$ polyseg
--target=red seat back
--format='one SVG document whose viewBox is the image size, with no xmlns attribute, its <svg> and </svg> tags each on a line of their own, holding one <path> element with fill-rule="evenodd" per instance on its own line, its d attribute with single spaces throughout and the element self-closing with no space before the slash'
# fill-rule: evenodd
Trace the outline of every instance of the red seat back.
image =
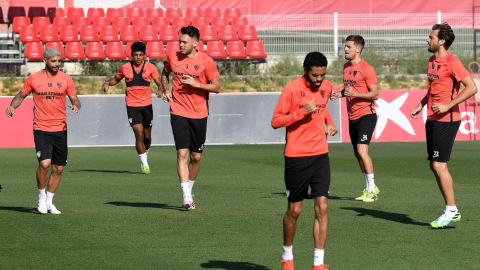
<svg viewBox="0 0 480 270">
<path fill-rule="evenodd" d="M 43 47 L 42 43 L 38 42 L 29 42 L 25 44 L 25 49 L 24 54 L 25 52 L 25 57 L 29 60 L 43 60 Z"/>
<path fill-rule="evenodd" d="M 87 42 L 86 45 L 85 51 L 86 55 L 87 58 L 93 60 L 102 60 L 106 59 L 106 56 L 104 50 L 103 43 L 101 42 Z"/>
<path fill-rule="evenodd" d="M 207 44 L 207 55 L 214 59 L 223 59 L 227 58 L 227 54 L 226 56 L 224 45 L 223 42 L 219 41 L 209 41 Z"/>
<path fill-rule="evenodd" d="M 106 17 L 111 19 L 118 17 L 125 17 L 125 10 L 120 8 L 108 8 L 107 10 Z"/>
<path fill-rule="evenodd" d="M 216 18 L 212 18 L 211 23 L 211 25 L 217 27 L 218 30 L 221 26 L 228 25 L 229 25 L 229 20 L 228 22 L 227 18 L 223 17 L 214 17 Z"/>
<path fill-rule="evenodd" d="M 52 25 L 58 29 L 56 30 L 60 33 L 62 27 L 65 26 L 70 26 L 71 24 L 71 22 L 70 18 L 66 17 L 55 17 Z"/>
<path fill-rule="evenodd" d="M 121 60 L 126 59 L 126 56 L 124 47 L 122 42 L 108 42 L 106 46 L 106 53 L 108 58 L 110 59 Z"/>
<path fill-rule="evenodd" d="M 237 26 L 237 28 L 241 25 L 248 25 L 249 23 L 248 24 L 248 19 L 245 17 L 234 17 L 236 18 L 232 18 L 231 25 Z"/>
<path fill-rule="evenodd" d="M 65 51 L 66 57 L 70 60 L 82 60 L 86 59 L 86 58 L 83 46 L 84 45 L 80 42 L 67 42 L 65 46 Z"/>
<path fill-rule="evenodd" d="M 163 9 L 159 8 L 147 8 L 145 16 L 150 18 L 165 17 Z"/>
<path fill-rule="evenodd" d="M 267 58 L 267 53 L 266 55 L 264 45 L 262 41 L 248 41 L 247 44 L 246 49 L 247 55 L 251 58 Z"/>
<path fill-rule="evenodd" d="M 192 18 L 197 17 L 203 17 L 203 13 L 202 9 L 196 8 L 187 8 L 185 16 L 186 17 Z"/>
<path fill-rule="evenodd" d="M 112 26 L 118 27 L 117 28 L 117 30 L 119 33 L 122 27 L 130 25 L 130 19 L 127 17 L 117 17 L 112 19 Z"/>
<path fill-rule="evenodd" d="M 31 6 L 33 7 L 29 7 L 28 11 L 28 15 L 26 16 L 30 17 L 31 20 L 34 21 L 34 18 L 39 17 L 46 17 L 46 15 L 45 8 L 43 7 L 35 6 Z"/>
<path fill-rule="evenodd" d="M 157 28 L 161 28 L 159 27 L 170 25 L 170 19 L 169 19 L 165 17 L 159 17 L 157 18 L 152 18 L 152 23 L 151 21 L 152 26 L 156 27 Z"/>
<path fill-rule="evenodd" d="M 207 8 L 205 12 L 204 17 L 210 18 L 211 19 L 215 18 L 222 17 L 221 11 L 219 9 L 215 8 Z"/>
<path fill-rule="evenodd" d="M 106 26 L 111 26 L 111 22 L 109 18 L 103 17 L 98 17 L 100 18 L 96 18 L 92 21 L 92 25 L 97 28 L 98 32 L 99 34 L 101 29 L 102 28 Z"/>
<path fill-rule="evenodd" d="M 39 34 L 39 30 L 34 26 L 25 26 L 21 28 L 20 33 L 20 41 L 24 43 L 40 41 L 38 34 Z"/>
<path fill-rule="evenodd" d="M 65 16 L 65 12 L 63 8 L 51 7 L 47 9 L 47 14 L 46 16 L 50 18 L 51 23 L 53 24 L 55 16 L 56 17 L 63 17 Z"/>
<path fill-rule="evenodd" d="M 51 25 L 50 18 L 48 17 L 34 17 L 32 23 L 32 25 L 38 28 L 39 29 L 44 26 L 48 26 Z"/>
<path fill-rule="evenodd" d="M 234 41 L 239 40 L 237 34 L 237 30 L 235 26 L 228 25 L 224 25 L 220 27 L 218 32 L 220 40 L 224 41 L 225 42 L 230 41 Z"/>
<path fill-rule="evenodd" d="M 182 17 L 176 17 L 172 18 L 172 26 L 176 27 L 177 28 L 181 28 L 187 26 L 189 26 L 191 22 L 191 20 L 190 18 Z"/>
<path fill-rule="evenodd" d="M 236 8 L 228 8 L 224 10 L 224 17 L 231 18 L 237 17 L 241 17 L 242 14 L 241 13 L 240 9 Z"/>
<path fill-rule="evenodd" d="M 127 42 L 126 45 L 126 53 L 127 59 L 131 59 L 130 60 L 134 58 L 131 56 L 132 52 L 131 47 L 133 43 L 134 42 Z"/>
<path fill-rule="evenodd" d="M 26 17 L 26 13 L 24 7 L 22 6 L 10 6 L 8 10 L 7 17 L 9 22 L 13 22 L 15 16 L 16 17 Z"/>
<path fill-rule="evenodd" d="M 60 31 L 60 39 L 63 43 L 72 42 L 77 42 L 79 41 L 78 32 L 78 28 L 74 26 L 63 26 Z"/>
<path fill-rule="evenodd" d="M 230 41 L 228 42 L 227 43 L 227 54 L 229 58 L 238 59 L 243 59 L 247 57 L 244 46 L 242 41 Z"/>
<path fill-rule="evenodd" d="M 177 41 L 171 41 L 167 43 L 166 48 L 166 54 L 169 55 L 174 52 L 176 52 L 180 51 L 179 44 L 179 42 Z"/>
<path fill-rule="evenodd" d="M 83 8 L 79 8 L 71 7 L 67 10 L 67 17 L 71 18 L 71 19 L 79 17 L 85 17 L 85 14 Z"/>
<path fill-rule="evenodd" d="M 120 37 L 121 41 L 122 41 L 125 43 L 129 42 L 133 42 L 140 41 L 139 34 L 139 30 L 137 26 L 128 25 L 121 28 Z"/>
<path fill-rule="evenodd" d="M 197 44 L 196 48 L 198 52 L 205 53 L 206 53 L 204 46 L 204 43 L 201 41 L 200 40 Z"/>
<path fill-rule="evenodd" d="M 169 18 L 182 17 L 183 17 L 183 11 L 179 8 L 167 8 L 166 12 L 165 17 Z"/>
<path fill-rule="evenodd" d="M 13 19 L 12 30 L 13 28 L 14 33 L 19 34 L 22 27 L 29 26 L 31 25 L 31 21 L 29 17 L 22 16 L 18 16 Z"/>
<path fill-rule="evenodd" d="M 217 32 L 217 28 L 214 26 L 207 25 L 200 28 L 200 40 L 205 42 L 212 41 L 217 41 L 219 40 Z"/>
<path fill-rule="evenodd" d="M 209 25 L 210 25 L 210 20 L 208 18 L 204 17 L 195 17 L 191 19 L 193 20 L 192 21 L 191 25 L 197 27 L 199 29 L 204 26 Z"/>
<path fill-rule="evenodd" d="M 105 12 L 103 8 L 89 8 L 87 12 L 87 16 L 93 23 L 93 19 L 101 17 L 105 17 Z"/>
<path fill-rule="evenodd" d="M 80 33 L 81 29 L 83 26 L 87 26 L 91 25 L 91 22 L 89 18 L 83 17 L 72 18 L 72 25 L 77 28 L 78 33 Z"/>
<path fill-rule="evenodd" d="M 141 27 L 140 30 L 140 37 L 141 41 L 146 42 L 155 41 L 159 41 L 159 38 L 157 29 L 155 27 L 148 25 L 149 26 Z"/>
<path fill-rule="evenodd" d="M 128 8 L 126 14 L 126 16 L 132 19 L 133 22 L 133 18 L 145 17 L 144 16 L 144 10 L 141 8 Z"/>
<path fill-rule="evenodd" d="M 175 27 L 171 26 L 164 26 L 160 28 L 160 40 L 164 42 L 178 41 L 178 34 Z M 168 47 L 168 42 L 167 45 Z"/>
<path fill-rule="evenodd" d="M 51 25 L 47 26 L 44 26 L 40 28 L 40 40 L 44 43 L 50 42 L 54 42 L 59 41 L 59 37 L 58 30 L 55 26 Z"/>
<path fill-rule="evenodd" d="M 48 42 L 45 44 L 45 48 L 53 47 L 57 48 L 60 52 L 61 54 L 61 58 L 62 60 L 66 59 L 65 50 L 64 52 L 63 44 L 61 42 L 57 41 L 58 42 Z"/>
<path fill-rule="evenodd" d="M 238 29 L 238 34 L 240 39 L 245 42 L 245 41 L 249 41 L 258 40 L 257 33 L 255 27 L 252 25 L 240 25 Z"/>
<path fill-rule="evenodd" d="M 138 17 L 140 18 L 135 18 L 132 20 L 132 24 L 133 26 L 142 27 L 150 26 L 151 24 L 151 20 L 153 20 L 149 17 Z"/>
<path fill-rule="evenodd" d="M 101 39 L 103 43 L 111 42 L 115 42 L 119 41 L 117 26 L 105 26 L 100 29 L 100 39 Z"/>
<path fill-rule="evenodd" d="M 80 40 L 83 42 L 96 42 L 100 41 L 99 36 L 99 31 L 97 27 L 95 26 L 88 25 L 84 26 L 83 26 L 80 31 Z"/>
<path fill-rule="evenodd" d="M 150 58 L 151 59 L 162 59 L 166 58 L 166 55 L 163 42 L 159 41 L 150 41 L 152 42 L 148 42 L 146 46 L 146 56 Z"/>
</svg>

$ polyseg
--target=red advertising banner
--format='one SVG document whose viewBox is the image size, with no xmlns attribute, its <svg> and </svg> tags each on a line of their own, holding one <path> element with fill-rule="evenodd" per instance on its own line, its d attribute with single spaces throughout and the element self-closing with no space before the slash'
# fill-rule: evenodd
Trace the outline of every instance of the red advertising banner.
<svg viewBox="0 0 480 270">
<path fill-rule="evenodd" d="M 20 107 L 16 109 L 15 115 L 9 119 L 4 112 L 11 102 L 14 97 L 0 97 L 0 148 L 23 147 L 34 147 L 33 132 L 33 98 L 29 97 L 25 99 Z"/>
<path fill-rule="evenodd" d="M 380 91 L 380 97 L 375 103 L 375 108 L 377 112 L 377 123 L 372 140 L 382 142 L 407 141 L 425 141 L 425 124 L 427 117 L 426 105 L 417 119 L 410 118 L 410 112 L 422 99 L 426 94 L 426 90 L 394 90 L 392 91 Z M 455 140 L 480 140 L 480 134 L 477 135 L 480 126 L 476 118 L 480 113 L 480 107 L 474 106 L 468 106 L 465 102 L 460 104 L 460 109 L 462 121 Z M 342 142 L 349 142 L 350 140 L 348 129 L 348 117 L 346 109 L 346 99 L 341 99 L 342 121 Z"/>
</svg>

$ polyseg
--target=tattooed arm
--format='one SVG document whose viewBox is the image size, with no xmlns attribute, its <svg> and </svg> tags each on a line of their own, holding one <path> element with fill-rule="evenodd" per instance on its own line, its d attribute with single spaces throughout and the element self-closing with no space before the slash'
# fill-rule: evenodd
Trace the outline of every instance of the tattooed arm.
<svg viewBox="0 0 480 270">
<path fill-rule="evenodd" d="M 14 114 L 16 109 L 20 106 L 23 101 L 23 100 L 28 96 L 21 91 L 13 98 L 13 99 L 10 105 L 5 112 L 8 117 L 13 117 L 13 113 Z"/>
<path fill-rule="evenodd" d="M 169 72 L 168 75 L 164 68 L 160 77 L 161 83 L 161 85 L 163 89 L 163 92 L 160 96 L 160 92 L 161 91 L 157 92 L 157 97 L 160 98 L 163 96 L 163 98 L 164 102 L 170 102 L 172 95 L 171 91 L 169 89 L 169 85 L 168 87 L 169 81 L 168 83 Z"/>
<path fill-rule="evenodd" d="M 72 95 L 74 96 L 69 96 L 69 98 L 71 102 L 72 105 L 68 105 L 66 106 L 70 107 L 75 114 L 79 114 L 81 106 L 81 103 L 78 98 L 77 95 Z"/>
</svg>

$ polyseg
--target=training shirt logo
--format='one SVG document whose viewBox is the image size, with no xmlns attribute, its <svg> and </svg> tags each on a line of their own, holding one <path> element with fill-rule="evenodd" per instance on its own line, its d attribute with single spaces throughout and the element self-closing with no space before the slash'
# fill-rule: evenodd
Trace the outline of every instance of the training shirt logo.
<svg viewBox="0 0 480 270">
<path fill-rule="evenodd" d="M 352 71 L 350 69 L 349 71 L 349 75 L 352 75 Z"/>
<path fill-rule="evenodd" d="M 200 67 L 200 65 L 195 65 L 194 67 L 195 71 L 198 71 Z"/>
<path fill-rule="evenodd" d="M 57 83 L 58 88 L 61 89 L 63 84 L 64 83 Z"/>
<path fill-rule="evenodd" d="M 38 84 L 37 87 L 38 88 L 42 87 L 44 84 Z"/>
<path fill-rule="evenodd" d="M 441 67 L 441 65 L 437 65 L 437 72 Z"/>
<path fill-rule="evenodd" d="M 188 69 L 188 65 L 190 64 L 187 64 L 186 67 L 186 69 Z"/>
<path fill-rule="evenodd" d="M 300 94 L 299 98 L 301 98 L 305 96 L 305 92 L 302 90 L 301 92 L 300 90 Z"/>
<path fill-rule="evenodd" d="M 353 70 L 353 76 L 355 77 L 357 73 L 356 69 L 354 72 Z"/>
</svg>

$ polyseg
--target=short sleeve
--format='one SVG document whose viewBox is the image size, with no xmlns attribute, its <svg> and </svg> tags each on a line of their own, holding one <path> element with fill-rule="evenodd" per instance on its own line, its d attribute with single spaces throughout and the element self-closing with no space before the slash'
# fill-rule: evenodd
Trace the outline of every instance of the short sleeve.
<svg viewBox="0 0 480 270">
<path fill-rule="evenodd" d="M 21 90 L 21 92 L 22 92 L 26 95 L 28 95 L 32 92 L 32 88 L 33 76 L 29 76 L 25 82 Z"/>
<path fill-rule="evenodd" d="M 450 74 L 459 82 L 470 75 L 470 74 L 465 68 L 463 64 L 460 60 L 456 59 L 448 63 L 449 69 Z"/>
<path fill-rule="evenodd" d="M 151 70 L 151 76 L 153 80 L 154 78 L 154 80 L 158 78 L 159 76 L 158 70 L 157 69 L 155 65 L 151 64 L 150 66 Z"/>
<path fill-rule="evenodd" d="M 369 85 L 377 84 L 378 83 L 377 76 L 375 69 L 373 67 L 369 66 L 369 67 L 365 69 L 364 79 L 365 77 L 366 86 L 371 86 Z"/>
<path fill-rule="evenodd" d="M 205 73 L 206 77 L 209 82 L 219 76 L 219 73 L 214 61 L 210 58 L 207 58 L 206 68 L 205 69 Z"/>
<path fill-rule="evenodd" d="M 171 61 L 170 56 L 167 56 L 166 60 L 163 63 L 164 65 L 164 69 L 167 74 L 168 74 L 172 71 L 171 67 L 171 63 L 170 65 Z"/>
<path fill-rule="evenodd" d="M 119 81 L 120 80 L 124 78 L 124 66 L 122 65 L 119 69 L 119 70 L 116 75 L 116 77 Z"/>
<path fill-rule="evenodd" d="M 76 95 L 77 94 L 76 91 L 75 86 L 73 80 L 69 75 L 67 78 L 67 86 L 68 86 L 66 90 L 67 96 L 71 97 L 72 96 Z"/>
</svg>

